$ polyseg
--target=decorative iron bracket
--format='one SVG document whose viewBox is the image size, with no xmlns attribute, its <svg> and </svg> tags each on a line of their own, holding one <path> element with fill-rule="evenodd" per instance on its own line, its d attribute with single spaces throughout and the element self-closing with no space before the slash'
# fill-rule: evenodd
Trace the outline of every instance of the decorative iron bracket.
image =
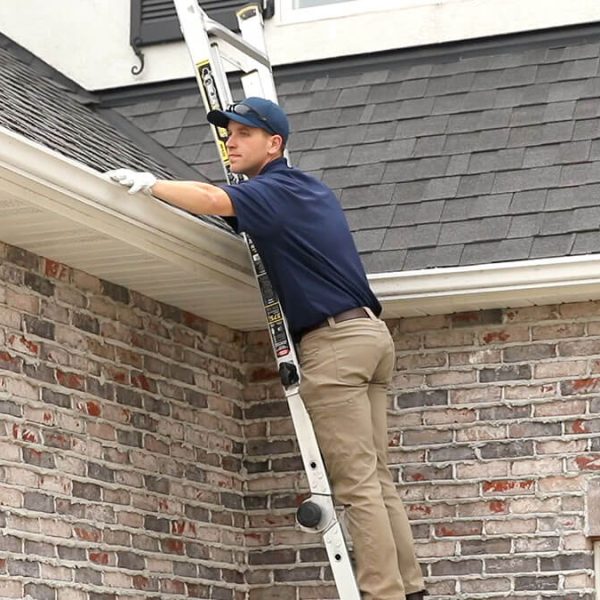
<svg viewBox="0 0 600 600">
<path fill-rule="evenodd" d="M 137 36 L 132 43 L 132 47 L 136 55 L 140 61 L 140 65 L 136 66 L 134 65 L 131 69 L 131 73 L 135 76 L 140 75 L 144 69 L 145 63 L 145 58 L 140 46 L 142 40 Z"/>
</svg>

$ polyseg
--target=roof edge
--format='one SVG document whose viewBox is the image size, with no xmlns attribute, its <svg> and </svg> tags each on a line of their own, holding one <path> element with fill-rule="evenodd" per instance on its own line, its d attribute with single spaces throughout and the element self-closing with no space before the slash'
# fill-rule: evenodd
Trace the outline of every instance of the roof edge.
<svg viewBox="0 0 600 600">
<path fill-rule="evenodd" d="M 106 180 L 101 173 L 0 126 L 0 190 L 22 191 L 26 201 L 54 211 L 98 231 L 121 238 L 151 254 L 185 264 L 191 269 L 201 268 L 210 272 L 212 277 L 248 289 L 256 287 L 244 243 L 240 238 L 194 216 L 141 193 L 130 195 L 125 190 Z M 384 306 L 386 318 L 443 314 L 491 308 L 504 308 L 600 299 L 600 253 L 573 257 L 563 257 L 447 268 L 438 268 L 368 275 L 370 284 Z"/>
<path fill-rule="evenodd" d="M 244 287 L 256 288 L 246 248 L 241 238 L 195 216 L 142 193 L 129 195 L 126 190 L 105 179 L 103 175 L 95 170 L 8 129 L 0 127 L 0 188 L 22 195 L 26 201 L 65 216 L 89 228 L 121 239 L 152 254 L 174 261 L 183 261 L 192 269 L 201 268 L 210 272 L 216 277 Z"/>
<path fill-rule="evenodd" d="M 433 315 L 496 308 L 504 308 L 553 304 L 600 299 L 600 254 L 572 257 L 562 257 L 448 268 L 440 268 L 369 275 L 369 280 L 373 290 L 384 306 L 386 318 Z"/>
</svg>

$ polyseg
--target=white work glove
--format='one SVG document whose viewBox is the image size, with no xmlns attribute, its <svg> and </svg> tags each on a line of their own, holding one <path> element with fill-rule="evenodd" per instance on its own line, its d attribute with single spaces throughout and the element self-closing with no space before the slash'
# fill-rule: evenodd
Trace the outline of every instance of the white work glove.
<svg viewBox="0 0 600 600">
<path fill-rule="evenodd" d="M 125 168 L 121 168 L 104 173 L 110 180 L 130 188 L 128 191 L 129 194 L 134 194 L 142 190 L 146 194 L 151 194 L 151 187 L 157 182 L 157 178 L 149 172 L 140 172 Z"/>
</svg>

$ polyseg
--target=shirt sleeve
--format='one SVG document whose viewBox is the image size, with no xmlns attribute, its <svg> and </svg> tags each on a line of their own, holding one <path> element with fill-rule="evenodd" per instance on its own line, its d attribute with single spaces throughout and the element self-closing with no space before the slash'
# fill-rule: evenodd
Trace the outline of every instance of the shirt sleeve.
<svg viewBox="0 0 600 600">
<path fill-rule="evenodd" d="M 237 221 L 235 228 L 237 232 L 245 232 L 252 236 L 269 236 L 278 230 L 281 220 L 281 203 L 274 187 L 268 183 L 257 178 L 234 185 L 225 185 L 221 188 L 226 192 L 232 201 Z"/>
</svg>

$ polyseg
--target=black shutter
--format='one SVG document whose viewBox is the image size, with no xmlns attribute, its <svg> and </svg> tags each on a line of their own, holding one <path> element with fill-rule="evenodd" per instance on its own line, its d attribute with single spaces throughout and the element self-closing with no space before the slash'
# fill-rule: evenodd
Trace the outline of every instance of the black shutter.
<svg viewBox="0 0 600 600">
<path fill-rule="evenodd" d="M 182 39 L 173 0 L 131 0 L 131 42 L 133 46 L 139 46 Z M 250 3 L 248 0 L 200 0 L 199 4 L 207 12 L 210 17 L 231 29 L 237 30 L 237 22 L 235 14 L 240 7 Z"/>
</svg>

